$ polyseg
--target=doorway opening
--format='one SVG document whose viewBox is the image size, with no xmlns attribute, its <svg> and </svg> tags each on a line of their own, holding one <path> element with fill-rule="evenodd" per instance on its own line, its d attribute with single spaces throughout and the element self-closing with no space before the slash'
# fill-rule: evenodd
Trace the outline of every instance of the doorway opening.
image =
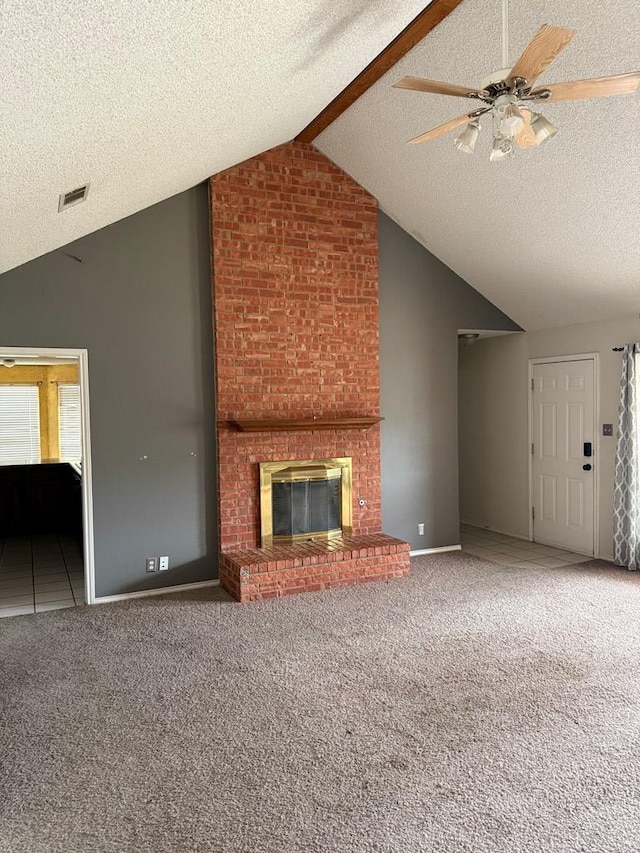
<svg viewBox="0 0 640 853">
<path fill-rule="evenodd" d="M 566 549 L 570 551 L 591 556 L 598 556 L 598 500 L 599 482 L 598 393 L 599 358 L 597 353 L 530 359 L 529 434 L 530 449 L 529 464 L 530 539 L 534 542 Z"/>
<path fill-rule="evenodd" d="M 21 615 L 94 602 L 94 565 L 88 373 L 88 351 L 77 349 L 0 347 L 0 616 Z"/>
</svg>

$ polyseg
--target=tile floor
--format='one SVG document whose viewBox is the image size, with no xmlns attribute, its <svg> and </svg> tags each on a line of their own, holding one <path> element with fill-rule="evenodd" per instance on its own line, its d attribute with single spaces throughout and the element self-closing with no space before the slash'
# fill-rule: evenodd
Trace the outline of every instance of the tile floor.
<svg viewBox="0 0 640 853">
<path fill-rule="evenodd" d="M 464 524 L 461 524 L 461 543 L 464 551 L 499 564 L 527 568 L 532 566 L 549 568 L 566 566 L 588 561 L 594 558 L 550 546 L 546 546 Z"/>
<path fill-rule="evenodd" d="M 30 614 L 84 604 L 84 577 L 82 552 L 79 543 L 73 537 L 48 535 L 47 536 L 19 537 L 0 539 L 0 617 Z"/>
</svg>

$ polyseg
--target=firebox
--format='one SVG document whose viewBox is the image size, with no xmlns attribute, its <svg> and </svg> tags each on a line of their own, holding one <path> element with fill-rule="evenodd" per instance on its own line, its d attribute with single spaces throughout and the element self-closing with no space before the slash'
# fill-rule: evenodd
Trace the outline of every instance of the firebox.
<svg viewBox="0 0 640 853">
<path fill-rule="evenodd" d="M 312 540 L 326 540 L 352 533 L 352 459 L 348 457 L 330 459 L 270 462 L 260 464 L 261 546 L 266 547 L 276 544 L 290 544 Z"/>
</svg>

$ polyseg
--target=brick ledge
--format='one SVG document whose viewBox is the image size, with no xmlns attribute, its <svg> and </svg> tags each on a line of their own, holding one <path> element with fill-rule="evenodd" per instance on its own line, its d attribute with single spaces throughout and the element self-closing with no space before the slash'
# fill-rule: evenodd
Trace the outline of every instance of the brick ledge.
<svg viewBox="0 0 640 853">
<path fill-rule="evenodd" d="M 259 549 L 223 552 L 221 556 L 220 583 L 237 601 L 247 601 L 278 597 L 305 591 L 315 591 L 362 582 L 388 579 L 409 575 L 409 543 L 384 534 L 369 534 L 335 539 L 325 542 L 313 542 Z"/>
<path fill-rule="evenodd" d="M 291 567 L 316 563 L 320 557 L 324 561 L 342 560 L 358 556 L 378 556 L 409 550 L 409 543 L 384 534 L 369 534 L 365 535 L 339 537 L 328 541 L 318 541 L 276 546 L 265 548 L 223 552 L 222 556 L 228 558 L 240 566 L 255 566 L 277 562 L 291 563 Z"/>
</svg>

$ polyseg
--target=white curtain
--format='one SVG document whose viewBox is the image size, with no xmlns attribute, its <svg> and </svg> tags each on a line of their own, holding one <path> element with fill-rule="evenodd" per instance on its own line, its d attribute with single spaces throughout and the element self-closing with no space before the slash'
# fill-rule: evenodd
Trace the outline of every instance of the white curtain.
<svg viewBox="0 0 640 853">
<path fill-rule="evenodd" d="M 639 406 L 640 352 L 640 343 L 629 343 L 623 348 L 615 474 L 614 493 L 614 562 L 631 570 L 640 569 L 640 414 Z"/>
</svg>

